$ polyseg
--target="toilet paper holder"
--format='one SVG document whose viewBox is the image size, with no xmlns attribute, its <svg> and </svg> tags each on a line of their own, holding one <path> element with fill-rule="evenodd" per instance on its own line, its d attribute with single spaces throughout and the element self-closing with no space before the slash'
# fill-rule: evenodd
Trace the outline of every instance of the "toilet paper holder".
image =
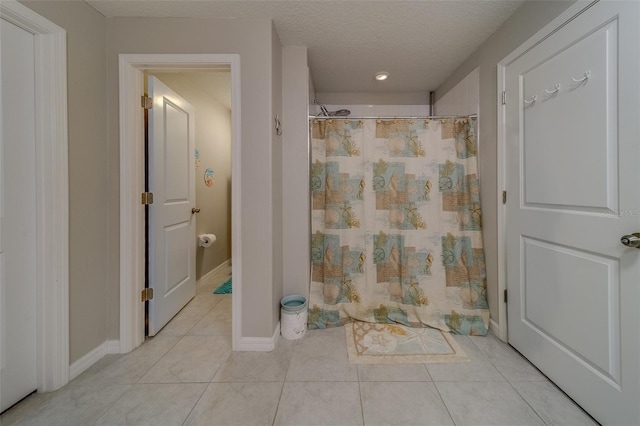
<svg viewBox="0 0 640 426">
<path fill-rule="evenodd" d="M 202 234 L 198 236 L 198 244 L 200 247 L 207 248 L 211 246 L 216 240 L 216 238 L 215 234 Z"/>
</svg>

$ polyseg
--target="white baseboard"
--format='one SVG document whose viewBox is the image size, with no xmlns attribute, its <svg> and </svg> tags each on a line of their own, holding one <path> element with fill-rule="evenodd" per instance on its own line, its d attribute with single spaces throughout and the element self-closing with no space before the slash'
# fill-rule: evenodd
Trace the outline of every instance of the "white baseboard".
<svg viewBox="0 0 640 426">
<path fill-rule="evenodd" d="M 107 341 L 107 353 L 110 354 L 119 354 L 121 353 L 120 348 L 120 341 L 118 340 L 109 340 L 111 341 Z"/>
<path fill-rule="evenodd" d="M 499 324 L 492 319 L 490 319 L 489 322 L 489 330 L 497 337 L 502 340 L 500 334 L 500 328 Z"/>
<path fill-rule="evenodd" d="M 204 275 L 196 282 L 196 286 L 198 287 L 210 284 L 210 282 L 215 275 L 224 268 L 229 266 L 231 263 L 231 259 L 228 259 L 221 264 L 216 267 L 215 268 Z"/>
<path fill-rule="evenodd" d="M 278 322 L 274 333 L 272 337 L 241 337 L 238 347 L 237 351 L 266 351 L 268 352 L 274 350 L 276 342 L 280 335 L 280 323 Z"/>
<path fill-rule="evenodd" d="M 93 365 L 103 357 L 108 354 L 120 354 L 120 340 L 111 340 L 104 342 L 71 364 L 69 368 L 69 382 L 81 374 Z"/>
</svg>

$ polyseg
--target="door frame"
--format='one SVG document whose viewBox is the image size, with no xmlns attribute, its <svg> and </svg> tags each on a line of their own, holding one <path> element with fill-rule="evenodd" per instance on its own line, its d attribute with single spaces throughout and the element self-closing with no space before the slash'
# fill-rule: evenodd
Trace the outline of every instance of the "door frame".
<svg viewBox="0 0 640 426">
<path fill-rule="evenodd" d="M 36 206 L 36 236 L 35 248 L 37 331 L 37 388 L 39 392 L 54 391 L 69 382 L 69 250 L 68 237 L 69 231 L 67 92 L 67 70 L 66 31 L 23 5 L 15 1 L 1 1 L 0 6 L 0 16 L 7 21 L 33 34 L 35 43 L 35 80 Z"/>
<path fill-rule="evenodd" d="M 120 54 L 119 58 L 120 190 L 120 322 L 120 353 L 128 353 L 144 342 L 144 304 L 140 302 L 140 295 L 144 287 L 145 260 L 144 207 L 139 200 L 144 189 L 144 118 L 140 100 L 144 92 L 143 72 L 147 70 L 164 71 L 191 69 L 215 69 L 221 66 L 230 66 L 231 79 L 232 133 L 231 141 L 232 171 L 232 272 L 234 283 L 232 298 L 232 348 L 237 351 L 241 338 L 241 253 L 240 176 L 241 129 L 240 80 L 240 56 L 236 54 Z"/>
<path fill-rule="evenodd" d="M 588 9 L 600 0 L 577 0 L 575 3 L 504 58 L 497 65 L 497 159 L 498 195 L 507 190 L 506 179 L 507 163 L 506 165 L 506 106 L 501 103 L 502 94 L 506 89 L 506 68 L 513 62 Z M 497 248 L 498 268 L 498 300 L 501 300 L 499 308 L 498 336 L 503 342 L 508 342 L 507 305 L 505 298 L 501 297 L 508 288 L 507 278 L 506 239 L 506 206 L 503 202 L 503 197 L 499 195 L 497 208 L 498 216 L 498 244 Z M 511 200 L 511 202 L 518 202 L 518 200 Z"/>
</svg>

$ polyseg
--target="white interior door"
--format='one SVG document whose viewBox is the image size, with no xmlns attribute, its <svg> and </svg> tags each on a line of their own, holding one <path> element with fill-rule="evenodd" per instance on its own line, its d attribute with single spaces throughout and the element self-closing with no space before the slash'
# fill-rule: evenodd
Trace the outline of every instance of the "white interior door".
<svg viewBox="0 0 640 426">
<path fill-rule="evenodd" d="M 596 4 L 508 65 L 506 69 L 506 181 L 509 198 L 506 208 L 508 307 L 509 342 L 603 425 L 640 425 L 640 250 L 622 245 L 620 236 L 640 232 L 640 52 L 639 45 L 640 3 L 607 1 Z"/>
<path fill-rule="evenodd" d="M 194 108 L 181 97 L 155 77 L 149 75 L 148 82 L 149 95 L 153 100 L 153 106 L 149 113 L 149 182 L 150 190 L 154 195 L 154 201 L 149 210 L 149 285 L 154 291 L 153 299 L 149 303 L 149 335 L 153 336 L 190 300 L 195 296 L 195 215 L 191 212 L 195 205 L 195 169 L 194 162 L 195 144 L 194 121 L 195 117 Z"/>
<path fill-rule="evenodd" d="M 37 389 L 37 348 L 36 281 L 35 270 L 36 252 L 34 245 L 36 238 L 35 104 L 34 67 L 34 35 L 0 18 L 1 119 L 0 178 L 0 340 L 0 411 L 3 411 Z"/>
</svg>

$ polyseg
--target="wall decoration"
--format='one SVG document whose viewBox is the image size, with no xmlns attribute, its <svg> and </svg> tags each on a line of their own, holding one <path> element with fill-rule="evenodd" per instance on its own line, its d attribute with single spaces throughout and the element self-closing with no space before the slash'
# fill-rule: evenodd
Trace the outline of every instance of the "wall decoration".
<svg viewBox="0 0 640 426">
<path fill-rule="evenodd" d="M 215 174 L 213 170 L 209 168 L 206 168 L 204 174 L 204 181 L 206 186 L 210 187 L 214 184 L 213 183 L 215 177 Z"/>
<path fill-rule="evenodd" d="M 200 154 L 198 149 L 196 149 L 195 152 L 195 168 L 198 169 L 200 164 Z"/>
</svg>

